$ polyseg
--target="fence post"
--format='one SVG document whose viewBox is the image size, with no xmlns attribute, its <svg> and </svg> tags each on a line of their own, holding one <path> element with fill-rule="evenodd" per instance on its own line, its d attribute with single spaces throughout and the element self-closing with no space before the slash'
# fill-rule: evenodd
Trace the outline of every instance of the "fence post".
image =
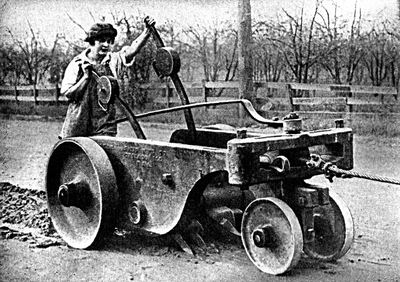
<svg viewBox="0 0 400 282">
<path fill-rule="evenodd" d="M 207 98 L 209 95 L 209 90 L 206 86 L 206 82 L 203 78 L 202 83 L 202 93 L 204 102 L 207 102 Z"/>
<path fill-rule="evenodd" d="M 346 97 L 347 112 L 351 114 L 353 111 L 353 105 L 349 103 L 348 97 Z"/>
<path fill-rule="evenodd" d="M 290 107 L 290 111 L 294 112 L 299 110 L 299 106 L 294 104 L 293 102 L 293 98 L 297 95 L 295 95 L 296 90 L 291 87 L 293 86 L 289 83 L 285 85 L 287 86 L 286 87 L 288 95 Z"/>
<path fill-rule="evenodd" d="M 59 83 L 56 83 L 55 86 L 56 87 L 55 90 L 55 103 L 57 107 L 59 104 L 60 91 L 60 87 Z"/>
<path fill-rule="evenodd" d="M 16 83 L 14 86 L 14 91 L 15 99 L 18 103 L 18 99 L 19 93 Z"/>
<path fill-rule="evenodd" d="M 35 84 L 33 84 L 33 90 L 34 102 L 36 106 L 38 103 L 38 99 L 37 101 L 38 95 L 37 85 Z"/>
</svg>

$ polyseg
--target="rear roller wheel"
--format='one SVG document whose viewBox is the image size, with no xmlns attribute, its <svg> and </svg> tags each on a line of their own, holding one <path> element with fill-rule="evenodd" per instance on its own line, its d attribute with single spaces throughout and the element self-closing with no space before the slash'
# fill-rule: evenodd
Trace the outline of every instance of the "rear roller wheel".
<svg viewBox="0 0 400 282">
<path fill-rule="evenodd" d="M 241 230 L 242 241 L 247 254 L 252 262 L 263 272 L 275 275 L 281 274 L 286 272 L 293 268 L 299 261 L 303 247 L 303 239 L 300 224 L 292 209 L 284 202 L 276 198 L 271 197 L 255 199 L 246 209 L 243 216 Z"/>
<path fill-rule="evenodd" d="M 304 245 L 304 252 L 309 256 L 324 261 L 334 261 L 340 258 L 346 254 L 350 248 L 354 238 L 354 228 L 352 216 L 348 208 L 342 199 L 334 192 L 330 191 L 330 205 L 324 207 L 320 207 L 315 210 L 314 219 L 315 240 L 312 242 Z"/>
<path fill-rule="evenodd" d="M 102 148 L 94 141 L 88 138 L 78 137 L 63 140 L 56 144 L 48 161 L 46 179 L 46 188 L 49 214 L 56 230 L 66 243 L 74 248 L 84 249 L 95 246 L 107 232 L 112 231 L 114 217 L 118 194 L 115 175 L 108 157 Z"/>
</svg>

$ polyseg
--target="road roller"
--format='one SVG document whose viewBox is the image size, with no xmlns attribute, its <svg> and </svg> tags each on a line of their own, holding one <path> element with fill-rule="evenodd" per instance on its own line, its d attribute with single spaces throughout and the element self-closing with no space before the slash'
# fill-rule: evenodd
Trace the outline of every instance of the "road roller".
<svg viewBox="0 0 400 282">
<path fill-rule="evenodd" d="M 154 26 L 152 32 L 157 49 L 153 66 L 158 76 L 171 78 L 182 105 L 169 108 L 136 114 L 119 94 L 118 82 L 113 77 L 105 76 L 98 77 L 98 100 L 105 105 L 112 100 L 124 115 L 113 123 L 129 122 L 135 135 L 130 138 L 99 136 L 65 138 L 55 143 L 48 160 L 45 181 L 49 213 L 55 229 L 65 242 L 73 248 L 86 249 L 97 247 L 117 229 L 153 236 L 171 235 L 184 250 L 193 250 L 191 244 L 204 245 L 204 233 L 215 231 L 205 227 L 205 222 L 212 222 L 240 240 L 248 257 L 257 268 L 266 273 L 276 275 L 286 273 L 296 266 L 302 255 L 324 261 L 334 261 L 344 256 L 350 248 L 354 237 L 354 228 L 351 213 L 342 199 L 327 187 L 309 183 L 311 178 L 320 174 L 331 178 L 353 168 L 353 132 L 339 121 L 330 128 L 305 132 L 302 127 L 302 119 L 295 113 L 291 113 L 280 119 L 266 119 L 257 112 L 250 101 L 242 99 L 217 101 L 191 104 L 179 77 L 180 59 L 178 53 L 169 47 L 165 47 Z M 196 127 L 191 109 L 202 107 L 217 107 L 221 105 L 236 105 L 243 108 L 245 114 L 264 127 L 274 127 L 274 133 L 222 126 Z M 181 128 L 172 131 L 167 141 L 147 139 L 139 122 L 140 118 L 167 113 L 180 110 L 184 115 L 186 124 Z"/>
</svg>

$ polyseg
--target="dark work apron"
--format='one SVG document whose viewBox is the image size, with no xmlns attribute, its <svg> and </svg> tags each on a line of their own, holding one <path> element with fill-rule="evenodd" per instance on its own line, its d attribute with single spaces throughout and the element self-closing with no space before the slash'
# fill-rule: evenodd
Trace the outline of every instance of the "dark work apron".
<svg viewBox="0 0 400 282">
<path fill-rule="evenodd" d="M 97 82 L 92 75 L 88 88 L 90 101 L 90 113 L 91 117 L 90 121 L 89 128 L 90 135 L 101 135 L 116 136 L 117 132 L 117 124 L 110 124 L 110 122 L 115 120 L 116 110 L 114 104 L 112 100 L 107 107 L 103 107 L 99 104 L 98 99 L 98 86 Z M 93 70 L 99 77 L 105 75 L 109 76 L 113 76 L 113 75 L 108 63 L 104 64 L 93 65 Z"/>
<path fill-rule="evenodd" d="M 117 124 L 111 124 L 108 122 L 115 120 L 116 111 L 113 103 L 112 102 L 105 108 L 101 106 L 98 101 L 98 84 L 94 75 L 91 75 L 90 80 L 84 92 L 79 100 L 70 102 L 62 129 L 61 138 L 80 136 L 90 136 L 99 135 L 116 136 L 117 132 Z M 106 75 L 113 76 L 113 75 L 108 63 L 104 64 L 93 65 L 93 71 L 99 76 Z M 77 81 L 78 81 L 84 73 L 81 69 Z"/>
</svg>

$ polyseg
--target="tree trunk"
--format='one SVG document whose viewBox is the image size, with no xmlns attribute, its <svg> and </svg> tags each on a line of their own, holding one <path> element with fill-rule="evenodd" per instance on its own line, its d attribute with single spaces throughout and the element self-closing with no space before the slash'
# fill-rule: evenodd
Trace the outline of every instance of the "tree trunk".
<svg viewBox="0 0 400 282">
<path fill-rule="evenodd" d="M 251 9 L 250 0 L 239 0 L 238 9 L 239 22 L 238 33 L 238 69 L 239 91 L 239 99 L 247 99 L 251 101 L 253 100 L 253 83 L 252 52 L 252 40 L 251 17 Z M 240 109 L 239 113 L 241 119 L 243 116 L 242 107 Z"/>
<path fill-rule="evenodd" d="M 252 41 L 251 18 L 251 11 L 250 0 L 239 0 L 239 20 L 238 39 L 239 37 L 238 45 L 239 73 L 238 71 L 239 79 L 239 97 L 251 100 L 252 99 L 253 83 L 252 77 L 253 73 L 252 64 Z"/>
</svg>

